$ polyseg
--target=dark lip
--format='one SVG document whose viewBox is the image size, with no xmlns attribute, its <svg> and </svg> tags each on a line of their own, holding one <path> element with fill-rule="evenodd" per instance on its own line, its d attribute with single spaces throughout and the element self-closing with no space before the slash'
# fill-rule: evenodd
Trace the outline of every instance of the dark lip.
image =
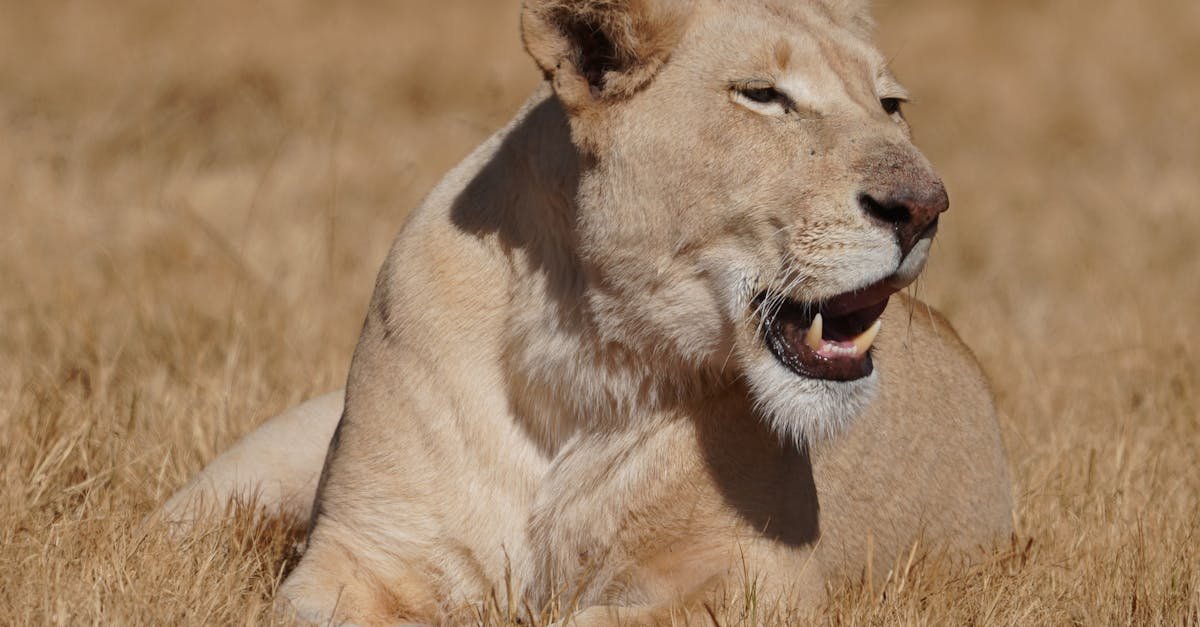
<svg viewBox="0 0 1200 627">
<path fill-rule="evenodd" d="M 842 294 L 821 302 L 809 303 L 787 300 L 763 320 L 764 343 L 778 362 L 796 374 L 806 378 L 842 382 L 858 380 L 871 375 L 874 369 L 872 349 L 859 358 L 828 358 L 818 354 L 804 343 L 803 338 L 818 312 L 825 319 L 826 338 L 849 340 L 863 332 L 881 316 L 891 296 L 898 291 L 886 279 L 857 290 Z"/>
</svg>

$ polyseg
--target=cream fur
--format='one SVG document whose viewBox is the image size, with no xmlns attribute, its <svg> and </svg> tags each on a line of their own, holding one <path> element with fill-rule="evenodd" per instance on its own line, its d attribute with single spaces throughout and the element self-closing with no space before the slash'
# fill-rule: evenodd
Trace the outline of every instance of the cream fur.
<svg viewBox="0 0 1200 627">
<path fill-rule="evenodd" d="M 903 259 L 894 233 L 869 219 L 856 204 L 862 189 L 940 184 L 929 163 L 911 144 L 906 124 L 882 111 L 878 102 L 898 88 L 869 40 L 866 9 L 857 2 L 614 0 L 528 0 L 523 19 L 526 45 L 548 78 L 513 121 L 446 176 L 404 227 L 380 273 L 350 374 L 343 407 L 329 398 L 276 418 L 216 462 L 166 505 L 169 517 L 186 520 L 199 504 L 258 488 L 265 506 L 313 511 L 307 553 L 280 590 L 283 606 L 307 621 L 460 621 L 508 580 L 535 605 L 575 597 L 584 622 L 653 621 L 708 601 L 737 603 L 754 584 L 759 599 L 805 610 L 821 602 L 828 582 L 860 576 L 870 558 L 879 574 L 920 539 L 933 548 L 969 548 L 1009 533 L 1012 502 L 992 402 L 977 364 L 943 319 L 913 300 L 894 298 L 875 350 L 876 374 L 847 384 L 808 379 L 785 370 L 764 348 L 755 296 L 764 292 L 811 303 L 899 273 L 915 276 L 925 257 Z M 793 93 L 796 111 L 749 106 L 731 97 L 731 82 L 764 78 Z M 324 460 L 320 490 L 308 488 Z"/>
</svg>

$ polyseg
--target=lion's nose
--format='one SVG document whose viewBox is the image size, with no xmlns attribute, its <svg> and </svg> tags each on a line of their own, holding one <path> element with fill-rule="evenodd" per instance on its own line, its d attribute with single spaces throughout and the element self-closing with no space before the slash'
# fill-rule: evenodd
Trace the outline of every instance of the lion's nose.
<svg viewBox="0 0 1200 627">
<path fill-rule="evenodd" d="M 861 193 L 858 198 L 861 208 L 874 219 L 895 230 L 902 255 L 906 256 L 923 236 L 936 227 L 939 215 L 949 209 L 949 199 L 943 184 L 938 180 L 921 190 L 907 189 L 899 189 L 883 194 Z"/>
</svg>

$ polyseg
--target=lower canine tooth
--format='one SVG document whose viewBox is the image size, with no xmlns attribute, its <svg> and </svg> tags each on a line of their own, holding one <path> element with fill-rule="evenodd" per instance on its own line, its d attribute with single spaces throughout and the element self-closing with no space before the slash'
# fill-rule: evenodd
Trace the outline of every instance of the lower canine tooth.
<svg viewBox="0 0 1200 627">
<path fill-rule="evenodd" d="M 811 325 L 805 336 L 805 344 L 814 351 L 820 352 L 823 344 L 823 317 L 818 313 L 813 320 Z"/>
<path fill-rule="evenodd" d="M 854 339 L 853 342 L 856 356 L 864 355 L 872 346 L 882 326 L 882 320 L 876 320 L 876 322 L 865 332 Z"/>
</svg>

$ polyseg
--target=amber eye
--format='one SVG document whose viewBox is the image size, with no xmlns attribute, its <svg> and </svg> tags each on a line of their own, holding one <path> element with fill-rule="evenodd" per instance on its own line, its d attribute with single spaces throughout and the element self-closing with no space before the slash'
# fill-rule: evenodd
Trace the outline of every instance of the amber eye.
<svg viewBox="0 0 1200 627">
<path fill-rule="evenodd" d="M 902 114 L 902 106 L 903 100 L 899 98 L 884 98 L 880 100 L 880 102 L 883 109 L 888 115 Z"/>
</svg>

